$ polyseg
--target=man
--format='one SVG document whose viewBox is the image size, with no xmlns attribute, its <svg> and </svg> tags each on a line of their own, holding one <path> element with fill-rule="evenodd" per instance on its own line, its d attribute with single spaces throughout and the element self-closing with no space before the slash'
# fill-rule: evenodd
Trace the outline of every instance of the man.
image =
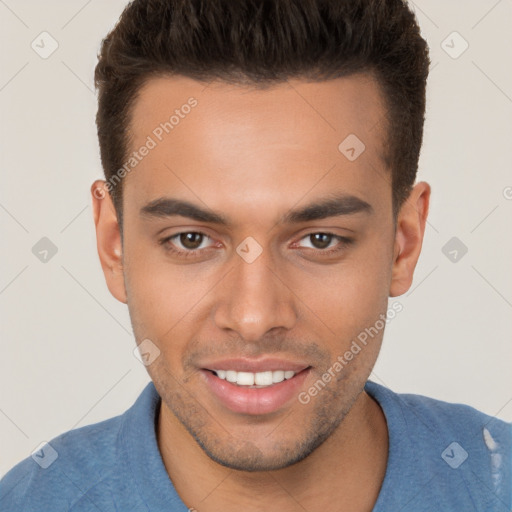
<svg viewBox="0 0 512 512">
<path fill-rule="evenodd" d="M 423 127 L 428 50 L 410 9 L 401 0 L 272 0 L 135 0 L 125 9 L 118 24 L 104 41 L 95 75 L 99 91 L 98 132 L 106 180 L 97 180 L 91 187 L 99 255 L 109 290 L 115 298 L 128 305 L 135 337 L 151 381 L 131 409 L 121 416 L 62 434 L 44 447 L 59 456 L 45 469 L 28 458 L 13 468 L 0 483 L 1 511 L 235 511 L 399 511 L 511 510 L 511 425 L 463 405 L 394 392 L 368 379 L 380 349 L 386 321 L 396 308 L 387 301 L 408 291 L 421 249 L 430 196 L 430 185 L 415 180 Z"/>
</svg>

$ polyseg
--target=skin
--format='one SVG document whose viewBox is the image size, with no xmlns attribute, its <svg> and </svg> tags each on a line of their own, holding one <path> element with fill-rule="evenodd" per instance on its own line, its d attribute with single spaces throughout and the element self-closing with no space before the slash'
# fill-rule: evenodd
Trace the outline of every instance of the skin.
<svg viewBox="0 0 512 512">
<path fill-rule="evenodd" d="M 102 179 L 91 186 L 99 256 L 109 289 L 114 297 L 128 306 L 137 344 L 149 337 L 161 354 L 146 368 L 162 399 L 156 437 L 166 469 L 185 504 L 200 511 L 263 510 L 296 511 L 371 511 L 384 478 L 388 451 L 388 431 L 381 408 L 363 389 L 377 358 L 384 329 L 306 405 L 295 399 L 271 414 L 241 414 L 230 411 L 211 395 L 200 370 L 205 360 L 226 357 L 260 358 L 267 355 L 306 363 L 312 367 L 300 391 L 307 391 L 364 330 L 386 313 L 389 299 L 408 291 L 421 249 L 430 196 L 430 185 L 418 182 L 393 223 L 390 169 L 386 169 L 382 157 L 386 133 L 385 108 L 378 84 L 369 75 L 361 74 L 318 83 L 295 80 L 263 90 L 217 82 L 206 85 L 184 77 L 152 78 L 142 89 L 134 107 L 131 129 L 133 151 L 142 145 L 155 128 L 193 95 L 199 103 L 125 178 L 123 196 L 123 242 L 114 207 Z M 292 210 L 323 199 L 334 193 L 352 194 L 372 205 L 373 214 L 362 212 L 291 224 L 280 223 L 281 216 Z M 146 204 L 164 196 L 182 199 L 226 217 L 232 224 L 223 226 L 179 216 L 148 218 L 139 213 Z M 179 236 L 166 244 L 197 255 L 190 257 L 169 253 L 159 240 L 183 232 L 200 232 L 207 235 L 194 246 L 180 244 Z M 351 132 L 364 142 L 366 150 L 351 163 L 337 148 Z M 235 250 L 250 235 L 262 246 L 262 253 L 251 264 L 243 260 Z M 336 238 L 328 239 L 328 249 L 341 249 L 329 256 L 313 234 L 325 232 L 354 239 L 353 243 L 342 247 Z"/>
</svg>

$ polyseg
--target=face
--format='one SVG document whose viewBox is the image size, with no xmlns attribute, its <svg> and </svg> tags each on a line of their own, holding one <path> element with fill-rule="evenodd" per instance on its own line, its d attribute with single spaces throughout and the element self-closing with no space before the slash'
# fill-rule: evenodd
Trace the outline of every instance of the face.
<svg viewBox="0 0 512 512">
<path fill-rule="evenodd" d="M 389 296 L 403 293 L 412 279 L 411 262 L 400 269 L 395 260 L 401 244 L 392 219 L 391 178 L 382 158 L 385 137 L 384 106 L 377 83 L 366 74 L 318 83 L 295 81 L 261 90 L 221 83 L 205 84 L 181 77 L 151 79 L 141 91 L 133 110 L 131 149 L 149 148 L 123 180 L 123 243 L 121 247 L 112 206 L 96 205 L 98 244 L 110 291 L 120 300 L 127 303 L 137 343 L 145 342 L 149 356 L 148 371 L 162 399 L 161 413 L 175 428 L 185 428 L 211 459 L 229 467 L 250 471 L 283 468 L 307 456 L 335 431 L 360 395 L 378 355 L 384 328 L 361 344 L 361 332 L 383 323 Z M 356 341 L 360 349 L 349 361 L 345 355 Z M 420 250 L 415 246 L 411 256 L 414 264 Z"/>
</svg>

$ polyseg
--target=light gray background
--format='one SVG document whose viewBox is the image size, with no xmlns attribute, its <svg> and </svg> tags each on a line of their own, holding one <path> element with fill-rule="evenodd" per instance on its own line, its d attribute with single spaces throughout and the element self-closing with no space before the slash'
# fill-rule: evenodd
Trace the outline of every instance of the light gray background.
<svg viewBox="0 0 512 512">
<path fill-rule="evenodd" d="M 0 0 L 2 63 L 0 72 L 1 154 L 0 220 L 2 243 L 0 274 L 1 343 L 0 374 L 0 476 L 39 445 L 65 431 L 109 418 L 128 409 L 150 378 L 133 353 L 135 346 L 126 306 L 115 301 L 106 288 L 97 255 L 89 192 L 91 182 L 102 176 L 94 122 L 96 99 L 93 87 L 93 70 L 100 41 L 113 26 L 126 0 L 44 0 Z M 418 0 L 413 5 L 430 48 L 433 67 L 429 81 L 427 119 L 418 179 L 430 182 L 433 191 L 431 209 L 422 252 L 411 291 L 398 299 L 405 309 L 387 326 L 382 353 L 371 378 L 401 392 L 418 393 L 449 401 L 467 403 L 493 416 L 512 421 L 511 333 L 512 329 L 512 88 L 511 47 L 512 0 Z M 49 32 L 60 46 L 48 59 L 42 59 L 30 46 L 43 30 Z M 32 252 L 33 245 L 46 236 L 59 248 L 57 254 L 44 264 Z M 441 250 L 455 236 L 467 246 L 468 252 L 454 264 Z M 470 46 L 456 59 L 464 43 L 453 33 L 457 31 Z"/>
</svg>

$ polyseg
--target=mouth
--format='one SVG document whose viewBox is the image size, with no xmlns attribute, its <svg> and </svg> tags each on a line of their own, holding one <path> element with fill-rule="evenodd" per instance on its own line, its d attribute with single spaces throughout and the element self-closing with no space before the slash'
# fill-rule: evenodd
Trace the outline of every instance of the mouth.
<svg viewBox="0 0 512 512">
<path fill-rule="evenodd" d="M 276 361 L 269 361 L 255 364 L 245 360 L 243 361 L 228 361 L 218 364 L 214 364 L 200 370 L 207 388 L 215 402 L 222 407 L 239 414 L 256 415 L 275 413 L 289 405 L 298 395 L 312 367 L 304 365 L 287 363 Z"/>
<path fill-rule="evenodd" d="M 218 378 L 239 386 L 247 387 L 255 389 L 265 388 L 292 378 L 296 375 L 296 372 L 289 370 L 277 370 L 273 371 L 269 370 L 256 373 L 232 370 L 211 370 Z"/>
</svg>

